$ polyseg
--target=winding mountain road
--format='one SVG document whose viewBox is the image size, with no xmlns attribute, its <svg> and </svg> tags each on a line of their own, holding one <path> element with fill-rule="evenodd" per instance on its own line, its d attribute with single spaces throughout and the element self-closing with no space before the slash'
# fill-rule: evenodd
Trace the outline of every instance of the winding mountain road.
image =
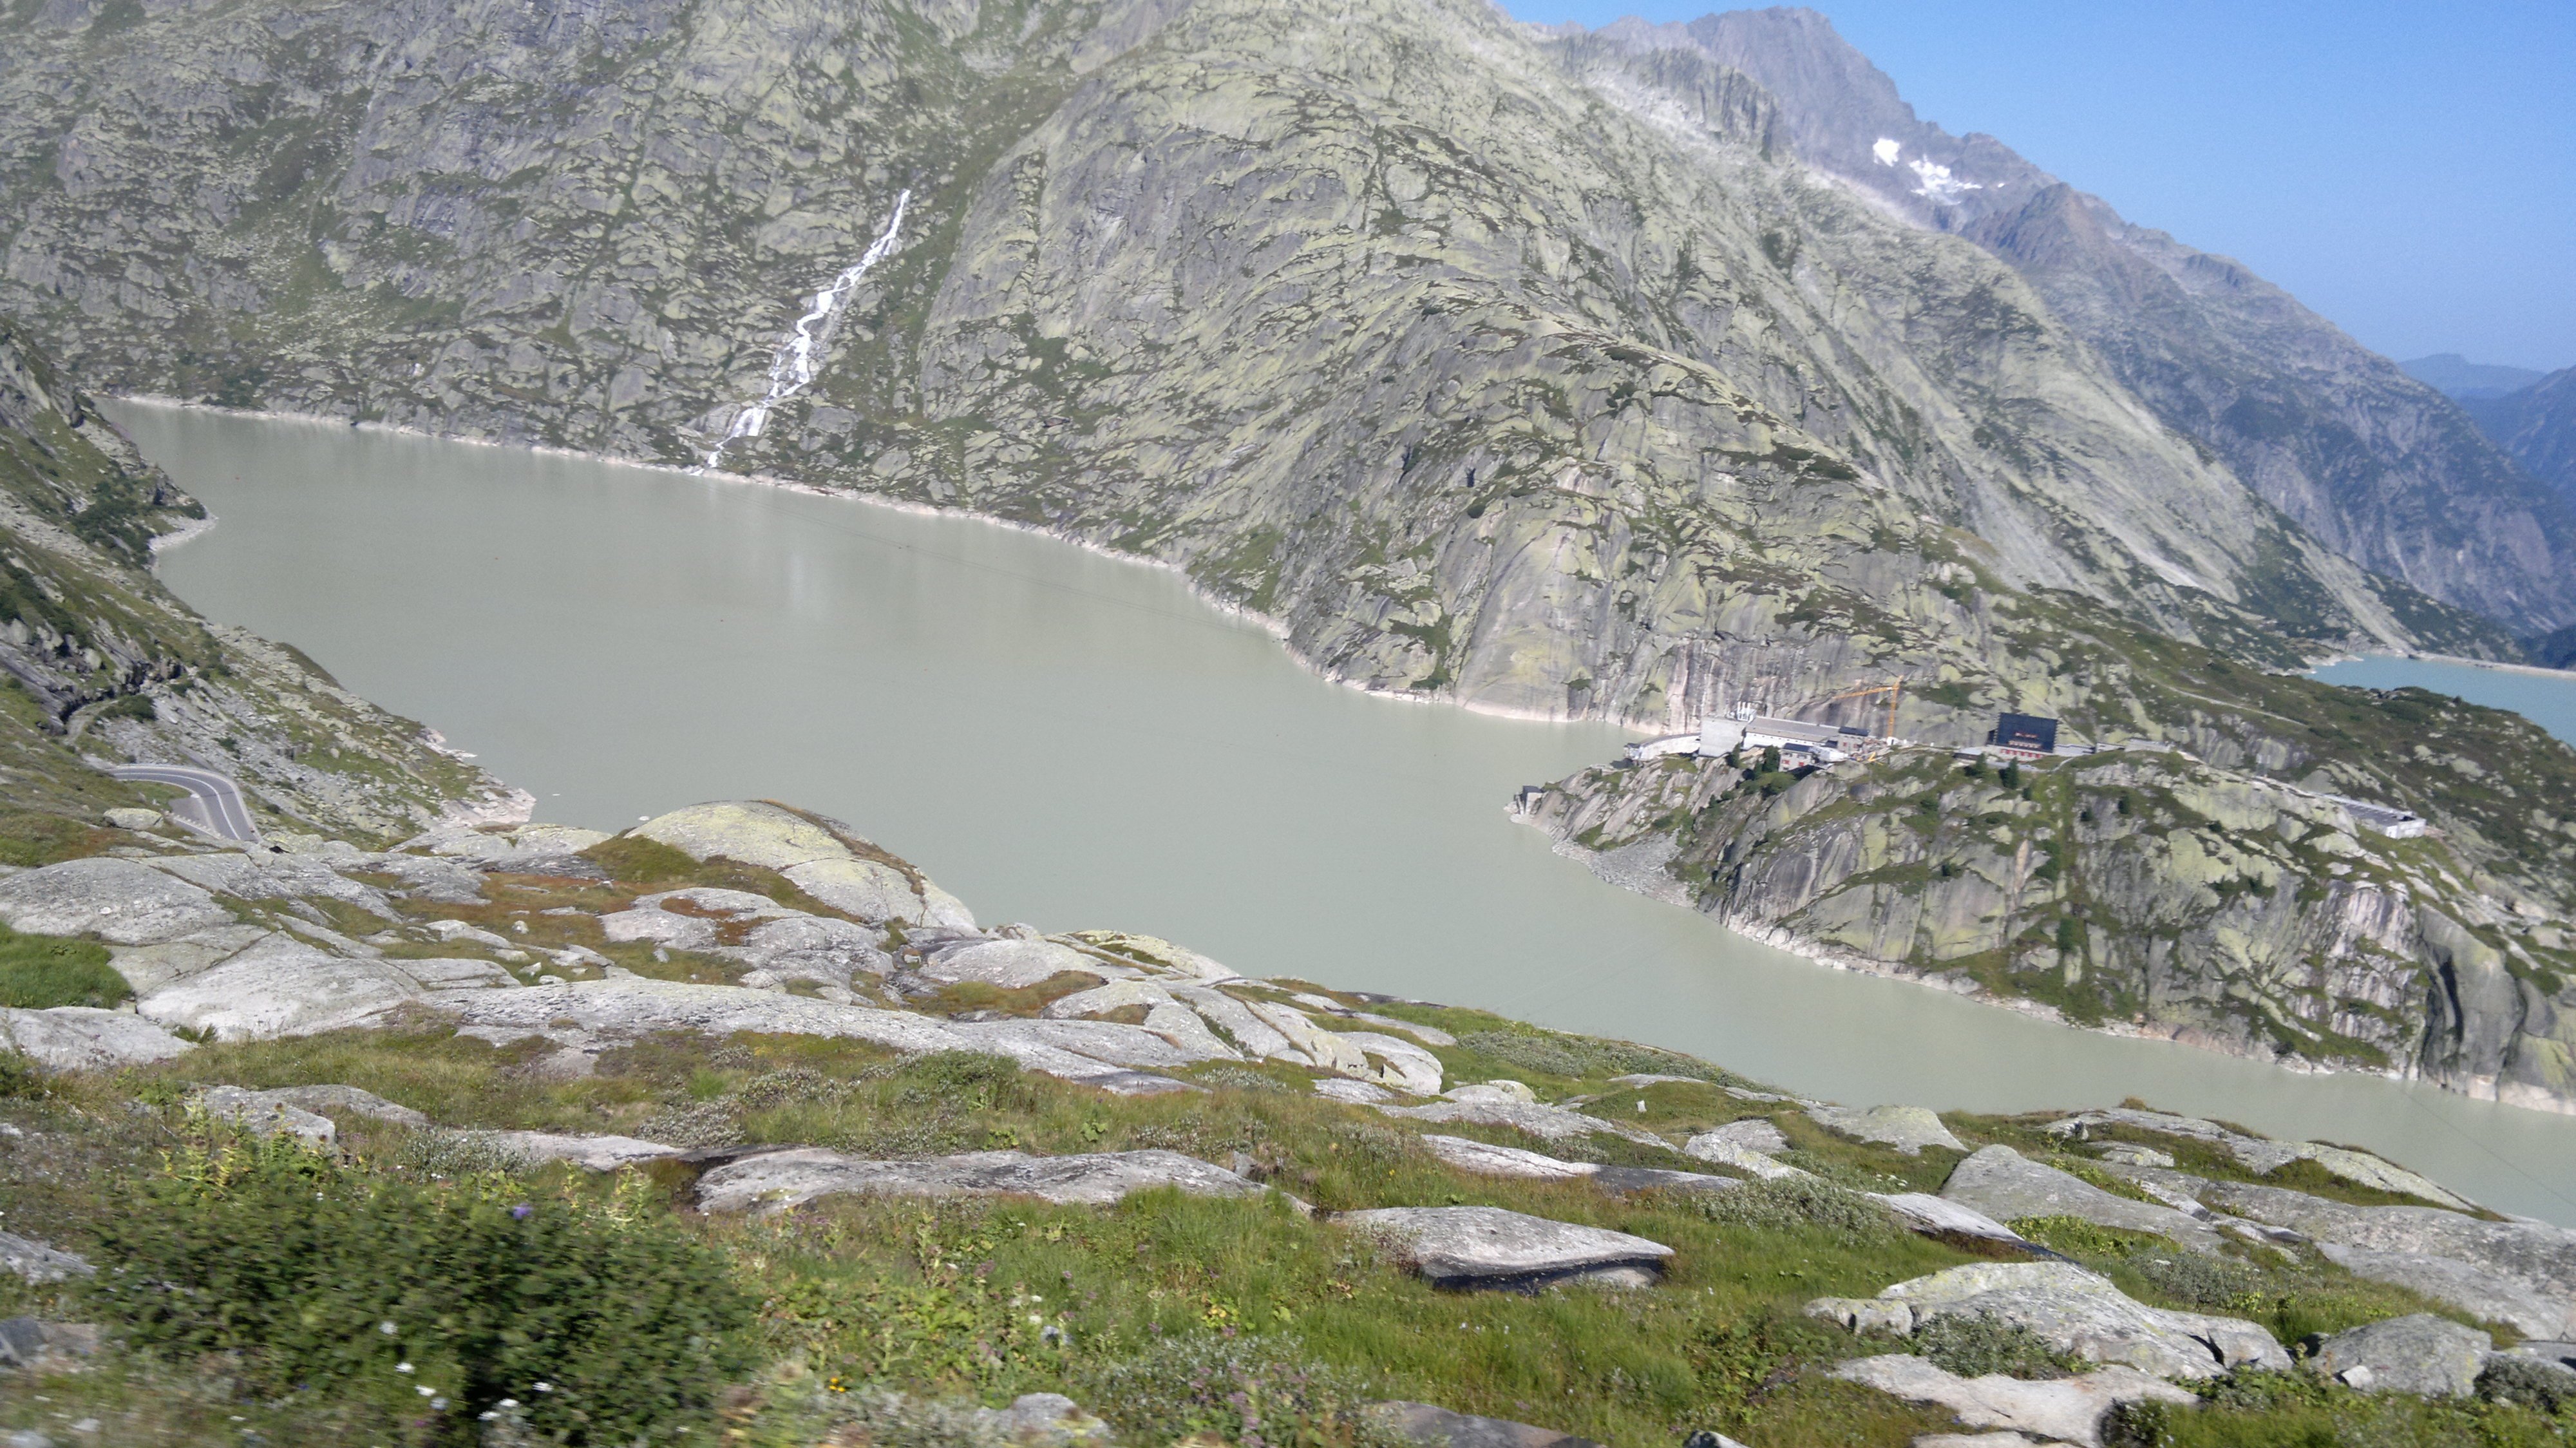
<svg viewBox="0 0 2576 1448">
<path fill-rule="evenodd" d="M 174 816 L 182 806 L 193 805 L 201 823 L 222 838 L 245 842 L 257 842 L 259 835 L 238 785 L 226 776 L 194 767 L 156 764 L 137 764 L 112 767 L 105 772 L 121 780 L 172 785 L 186 790 L 191 798 L 172 810 Z"/>
</svg>

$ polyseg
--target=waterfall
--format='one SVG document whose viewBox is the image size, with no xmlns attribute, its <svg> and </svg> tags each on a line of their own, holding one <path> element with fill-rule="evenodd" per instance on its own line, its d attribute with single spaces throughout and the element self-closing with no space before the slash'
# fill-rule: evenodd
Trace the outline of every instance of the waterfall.
<svg viewBox="0 0 2576 1448">
<path fill-rule="evenodd" d="M 817 373 L 821 331 L 846 303 L 859 281 L 892 251 L 908 206 L 910 191 L 900 192 L 891 220 L 862 257 L 838 274 L 830 285 L 814 294 L 812 308 L 799 318 L 774 351 L 766 394 L 738 410 L 725 434 L 706 455 L 704 469 L 718 467 L 725 449 L 734 440 L 761 435 L 773 410 L 809 386 Z"/>
</svg>

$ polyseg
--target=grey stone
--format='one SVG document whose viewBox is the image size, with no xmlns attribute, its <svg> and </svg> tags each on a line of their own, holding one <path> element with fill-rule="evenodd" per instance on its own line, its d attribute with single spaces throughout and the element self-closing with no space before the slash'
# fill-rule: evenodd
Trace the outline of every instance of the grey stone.
<svg viewBox="0 0 2576 1448">
<path fill-rule="evenodd" d="M 1789 1142 L 1779 1126 L 1769 1118 L 1753 1117 L 1727 1123 L 1695 1136 L 1694 1141 L 1720 1141 L 1758 1153 L 1768 1157 L 1789 1149 Z"/>
<path fill-rule="evenodd" d="M 1465 1102 L 1488 1101 L 1515 1102 L 1536 1104 L 1538 1099 L 1532 1088 L 1520 1081 L 1508 1079 L 1498 1079 L 1480 1083 L 1463 1084 L 1440 1094 L 1449 1100 Z"/>
<path fill-rule="evenodd" d="M 203 888 L 242 899 L 336 899 L 390 921 L 402 918 L 379 889 L 340 875 L 323 859 L 309 855 L 245 854 L 225 851 L 206 854 L 161 857 L 153 862 L 155 867 Z"/>
<path fill-rule="evenodd" d="M 932 980 L 947 984 L 978 982 L 1006 989 L 1025 989 L 1066 973 L 1084 974 L 1106 979 L 1108 974 L 1092 956 L 1053 941 L 1002 939 L 945 948 L 925 957 L 919 973 Z"/>
<path fill-rule="evenodd" d="M 2379 1190 L 2414 1196 L 2458 1210 L 2473 1210 L 2473 1204 L 2428 1179 L 2364 1152 L 2312 1142 L 2286 1143 L 2242 1133 L 2208 1120 L 2140 1108 L 2110 1108 L 2078 1113 L 2048 1124 L 2044 1130 L 2082 1140 L 2095 1127 L 2108 1125 L 2148 1131 L 2222 1146 L 2244 1167 L 2257 1172 L 2270 1172 L 2293 1161 L 2311 1160 L 2342 1179 Z M 2141 1161 L 2134 1164 L 2171 1167 L 2171 1159 L 2158 1162 Z M 2105 1149 L 2105 1159 L 2119 1160 Z"/>
<path fill-rule="evenodd" d="M 2412 1314 L 2350 1329 L 2325 1338 L 2308 1364 L 2312 1370 L 2359 1390 L 2399 1391 L 2428 1396 L 2466 1396 L 2472 1393 L 2493 1343 L 2489 1334 L 2428 1314 Z"/>
<path fill-rule="evenodd" d="M 1807 1108 L 1808 1117 L 1831 1130 L 1860 1140 L 1890 1145 L 1905 1155 L 1918 1155 L 1927 1145 L 1962 1151 L 1967 1150 L 1930 1109 L 1916 1106 L 1881 1106 L 1862 1108 L 1820 1105 Z"/>
<path fill-rule="evenodd" d="M 94 1268 L 82 1256 L 54 1248 L 39 1241 L 0 1230 L 0 1268 L 29 1282 L 38 1284 L 60 1281 L 73 1276 L 89 1276 Z"/>
<path fill-rule="evenodd" d="M 2201 1251 L 2217 1251 L 2223 1240 L 2209 1225 L 2174 1209 L 2120 1197 L 2055 1168 L 2029 1160 L 2010 1147 L 1998 1144 L 1982 1148 L 1957 1164 L 1940 1193 L 1943 1199 L 1963 1205 L 2001 1222 L 2039 1216 L 2066 1215 L 2104 1226 L 2161 1235 Z"/>
<path fill-rule="evenodd" d="M 1432 1405 L 1398 1400 L 1371 1403 L 1364 1411 L 1369 1421 L 1387 1437 L 1423 1448 L 1601 1448 L 1593 1441 L 1555 1430 L 1512 1421 L 1463 1414 Z"/>
<path fill-rule="evenodd" d="M 1481 1175 L 1540 1180 L 1588 1179 L 1603 1190 L 1621 1194 L 1650 1190 L 1726 1190 L 1741 1185 L 1739 1179 L 1665 1169 L 1611 1166 L 1562 1160 L 1541 1153 L 1446 1135 L 1426 1134 L 1418 1139 L 1444 1164 Z"/>
<path fill-rule="evenodd" d="M 1356 1105 L 1380 1105 L 1397 1102 L 1398 1098 L 1383 1088 L 1367 1082 L 1341 1077 L 1324 1077 L 1314 1080 L 1313 1087 L 1315 1094 L 1330 1099 Z"/>
<path fill-rule="evenodd" d="M 1065 1448 L 1077 1444 L 1109 1441 L 1112 1435 L 1105 1422 L 1083 1411 L 1068 1397 L 1051 1393 L 1022 1394 L 1004 1409 L 978 1408 L 973 1415 L 977 1429 L 1010 1443 L 1039 1448 Z"/>
<path fill-rule="evenodd" d="M 1889 1208 L 1909 1230 L 1935 1237 L 1962 1237 L 2027 1248 L 2028 1244 L 2004 1224 L 1972 1208 L 1923 1192 L 1869 1195 Z"/>
<path fill-rule="evenodd" d="M 2243 1320 L 2153 1308 L 2129 1298 L 2104 1277 L 2064 1262 L 1981 1263 L 1957 1267 L 1890 1286 L 1875 1299 L 1816 1299 L 1805 1310 L 1855 1328 L 1876 1327 L 1908 1333 L 1944 1316 L 1988 1317 L 2026 1327 L 2062 1351 L 2095 1363 L 2121 1363 L 2165 1378 L 2206 1378 L 2243 1364 L 2269 1368 L 2288 1368 L 2290 1357 L 2263 1327 Z"/>
<path fill-rule="evenodd" d="M 336 1137 L 336 1125 L 329 1119 L 266 1093 L 220 1084 L 201 1091 L 194 1100 L 208 1115 L 234 1124 L 259 1135 L 291 1135 L 315 1145 L 329 1144 Z"/>
<path fill-rule="evenodd" d="M 140 1015 L 157 1023 L 211 1030 L 223 1040 L 265 1039 L 375 1024 L 400 1005 L 423 996 L 412 977 L 387 962 L 336 956 L 281 933 L 274 934 L 202 972 L 144 994 L 137 1004 Z"/>
<path fill-rule="evenodd" d="M 1377 1032 L 1341 1032 L 1342 1039 L 1360 1047 L 1374 1069 L 1374 1078 L 1384 1084 L 1415 1095 L 1431 1095 L 1441 1092 L 1443 1068 L 1438 1058 L 1419 1044 Z"/>
<path fill-rule="evenodd" d="M 43 1323 L 33 1317 L 21 1316 L 0 1320 L 0 1366 L 25 1367 L 33 1364 L 45 1345 L 46 1336 Z"/>
<path fill-rule="evenodd" d="M 718 937 L 715 922 L 702 918 L 649 907 L 638 907 L 601 916 L 600 922 L 604 938 L 611 943 L 646 941 L 670 948 L 694 950 L 713 945 Z"/>
<path fill-rule="evenodd" d="M 871 924 L 898 921 L 972 929 L 974 920 L 963 904 L 915 872 L 908 872 L 880 857 L 845 826 L 764 801 L 711 803 L 683 808 L 640 825 L 629 833 L 677 848 L 697 860 L 723 857 L 779 872 L 816 900 Z"/>
<path fill-rule="evenodd" d="M 2102 1419 L 2118 1404 L 2145 1400 L 2183 1405 L 2197 1402 L 2193 1394 L 2133 1368 L 2112 1364 L 2078 1377 L 2032 1382 L 1997 1374 L 1966 1380 L 1914 1354 L 1893 1354 L 1842 1362 L 1830 1374 L 1914 1402 L 1929 1403 L 1949 1411 L 1970 1428 L 1997 1429 L 2050 1441 L 2100 1447 Z"/>
<path fill-rule="evenodd" d="M 193 1044 L 130 1012 L 87 1007 L 54 1007 L 41 1010 L 0 1008 L 0 1040 L 46 1069 L 61 1071 L 97 1071 L 169 1059 L 193 1049 Z"/>
<path fill-rule="evenodd" d="M 112 808 L 104 811 L 104 818 L 113 826 L 132 831 L 152 831 L 162 826 L 165 822 L 164 816 L 157 810 L 141 808 Z"/>
<path fill-rule="evenodd" d="M 617 1135 L 574 1136 L 532 1131 L 470 1130 L 450 1133 L 457 1142 L 529 1167 L 559 1160 L 603 1173 L 638 1163 L 683 1155 L 684 1148 Z"/>
<path fill-rule="evenodd" d="M 2125 1165 L 2170 1168 L 2176 1166 L 2175 1158 L 2169 1153 L 2134 1143 L 2112 1141 L 2097 1148 L 2096 1153 L 2103 1161 Z"/>
<path fill-rule="evenodd" d="M 1457 1123 L 1513 1128 L 1550 1142 L 1576 1141 L 1593 1134 L 1611 1134 L 1669 1150 L 1668 1142 L 1638 1128 L 1555 1106 L 1508 1100 L 1437 1101 L 1412 1107 L 1381 1105 L 1376 1108 L 1389 1116 L 1434 1123 Z"/>
<path fill-rule="evenodd" d="M 711 1212 L 790 1208 L 831 1195 L 931 1197 L 1018 1195 L 1059 1203 L 1107 1205 L 1138 1191 L 1172 1187 L 1192 1195 L 1234 1197 L 1259 1195 L 1267 1189 L 1225 1169 L 1176 1152 L 1157 1150 L 1044 1157 L 1004 1150 L 914 1160 L 870 1160 L 815 1147 L 759 1154 L 718 1167 L 701 1178 L 697 1194 L 702 1209 Z"/>
<path fill-rule="evenodd" d="M 1655 1283 L 1673 1249 L 1640 1237 L 1488 1207 L 1376 1208 L 1337 1215 L 1336 1223 L 1385 1241 L 1407 1265 L 1436 1285 L 1450 1288 L 1530 1291 L 1562 1283 L 1635 1288 Z"/>
<path fill-rule="evenodd" d="M 1767 1139 L 1754 1132 L 1734 1129 L 1742 1123 L 1731 1123 L 1725 1127 L 1691 1136 L 1681 1149 L 1684 1154 L 1695 1159 L 1733 1168 L 1763 1179 L 1776 1179 L 1811 1175 L 1801 1169 L 1775 1160 L 1765 1152 L 1743 1144 L 1745 1138 Z"/>
<path fill-rule="evenodd" d="M 2576 1371 L 2576 1342 L 2539 1340 L 2526 1340 L 2508 1351 L 2514 1354 L 2532 1357 L 2543 1362 Z"/>
<path fill-rule="evenodd" d="M 216 903 L 211 892 L 136 860 L 93 856 L 49 865 L 0 879 L 0 920 L 21 933 L 94 937 L 115 944 L 137 945 L 174 940 L 196 931 L 233 923 L 232 913 Z"/>
<path fill-rule="evenodd" d="M 2282 1188 L 2239 1183 L 2198 1183 L 2200 1199 L 2267 1226 L 2288 1229 L 2315 1241 L 2326 1256 L 2358 1275 L 2406 1287 L 2479 1318 L 2505 1323 L 2519 1333 L 2538 1339 L 2576 1338 L 2576 1231 L 2533 1221 L 2488 1221 L 2436 1207 L 2349 1205 Z"/>
</svg>

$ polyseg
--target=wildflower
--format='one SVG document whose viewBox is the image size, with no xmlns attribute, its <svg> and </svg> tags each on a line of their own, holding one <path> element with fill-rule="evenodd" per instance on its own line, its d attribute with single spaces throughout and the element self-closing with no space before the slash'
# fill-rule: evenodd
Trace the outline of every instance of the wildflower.
<svg viewBox="0 0 2576 1448">
<path fill-rule="evenodd" d="M 532 1385 L 534 1390 L 539 1393 L 551 1393 L 553 1389 L 550 1383 L 543 1381 L 538 1381 Z"/>
<path fill-rule="evenodd" d="M 414 1365 L 408 1361 L 404 1361 L 397 1364 L 395 1371 L 404 1374 L 409 1374 L 415 1371 Z"/>
<path fill-rule="evenodd" d="M 418 1394 L 425 1397 L 434 1395 L 436 1390 L 428 1385 L 424 1384 L 418 1386 L 416 1390 Z"/>
<path fill-rule="evenodd" d="M 434 1397 L 430 1405 L 433 1411 L 444 1411 L 449 1405 L 449 1401 L 443 1397 Z"/>
<path fill-rule="evenodd" d="M 510 1210 L 510 1215 L 515 1219 L 524 1220 L 532 1214 L 533 1208 L 531 1204 L 521 1203 L 513 1206 Z"/>
<path fill-rule="evenodd" d="M 398 1327 L 393 1321 L 387 1320 L 379 1323 L 378 1329 L 383 1335 L 392 1336 L 398 1332 Z"/>
</svg>

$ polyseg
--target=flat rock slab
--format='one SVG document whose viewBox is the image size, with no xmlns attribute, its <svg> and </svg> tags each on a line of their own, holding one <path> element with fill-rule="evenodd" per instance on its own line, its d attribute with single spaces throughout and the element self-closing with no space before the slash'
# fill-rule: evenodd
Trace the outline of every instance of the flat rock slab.
<svg viewBox="0 0 2576 1448">
<path fill-rule="evenodd" d="M 1621 1194 L 1649 1190 L 1727 1190 L 1742 1185 L 1740 1179 L 1688 1172 L 1650 1168 L 1608 1166 L 1563 1160 L 1537 1152 L 1446 1135 L 1426 1134 L 1419 1139 L 1442 1163 L 1480 1175 L 1537 1180 L 1589 1180 L 1604 1190 Z"/>
<path fill-rule="evenodd" d="M 375 1024 L 403 1003 L 421 998 L 423 990 L 411 976 L 385 961 L 337 956 L 280 932 L 274 933 L 207 970 L 146 993 L 137 1003 L 142 1017 L 167 1025 L 210 1030 L 225 1041 L 267 1039 Z"/>
<path fill-rule="evenodd" d="M 1909 1230 L 1934 1237 L 1964 1237 L 2027 1249 L 2031 1246 L 2001 1222 L 1964 1205 L 1925 1193 L 1872 1194 L 1868 1194 L 1889 1208 Z"/>
<path fill-rule="evenodd" d="M 1055 1203 L 1109 1205 L 1135 1192 L 1169 1187 L 1200 1196 L 1239 1197 L 1259 1195 L 1268 1189 L 1231 1171 L 1176 1152 L 1155 1150 L 1046 1157 L 1005 1150 L 912 1160 L 874 1160 L 813 1148 L 759 1154 L 710 1170 L 698 1183 L 701 1209 L 716 1212 L 790 1208 L 831 1195 L 926 1197 L 1026 1195 Z"/>
<path fill-rule="evenodd" d="M 601 1037 L 627 1039 L 662 1031 L 685 1031 L 718 1036 L 742 1032 L 864 1039 L 903 1052 L 980 1051 L 1010 1056 L 1026 1069 L 1124 1094 L 1188 1090 L 1187 1084 L 1137 1068 L 1202 1060 L 1143 1028 L 1104 1022 L 1003 1021 L 956 1024 L 915 1013 L 877 1009 L 752 989 L 633 978 L 615 978 L 501 991 L 457 992 L 432 1002 L 472 1033 L 495 1042 L 540 1035 L 587 1044 Z"/>
<path fill-rule="evenodd" d="M 2118 1404 L 2137 1401 L 2194 1404 L 2196 1395 L 2126 1366 L 2107 1366 L 2079 1377 L 2033 1382 L 1996 1374 L 1967 1380 L 1923 1358 L 1905 1353 L 1842 1362 L 1830 1374 L 1914 1402 L 1931 1404 L 1952 1412 L 1967 1427 L 2025 1434 L 2046 1442 L 2073 1443 L 2100 1448 L 2102 1420 Z"/>
<path fill-rule="evenodd" d="M 90 1276 L 95 1269 L 78 1254 L 62 1251 L 36 1240 L 0 1231 L 0 1269 L 29 1282 L 40 1284 L 65 1280 L 71 1276 Z"/>
<path fill-rule="evenodd" d="M 1549 1142 L 1575 1141 L 1596 1133 L 1612 1134 L 1665 1149 L 1671 1149 L 1662 1139 L 1633 1126 L 1598 1118 L 1561 1107 L 1504 1099 L 1439 1101 L 1411 1107 L 1378 1106 L 1386 1115 L 1434 1123 L 1457 1123 L 1514 1128 Z"/>
<path fill-rule="evenodd" d="M 2195 1186 L 2203 1200 L 2268 1226 L 2293 1230 L 2315 1241 L 2325 1256 L 2361 1276 L 2406 1287 L 2480 1318 L 2505 1323 L 2527 1337 L 2548 1340 L 2576 1338 L 2576 1231 L 2530 1221 L 2491 1222 L 2435 1207 L 2349 1205 L 2282 1188 L 2205 1181 Z"/>
<path fill-rule="evenodd" d="M 814 899 L 872 924 L 890 921 L 972 928 L 974 921 L 964 904 L 923 877 L 890 864 L 847 827 L 764 801 L 706 803 L 674 811 L 638 826 L 630 833 L 678 849 L 697 861 L 721 857 L 779 872 Z"/>
<path fill-rule="evenodd" d="M 646 1161 L 677 1157 L 685 1153 L 683 1148 L 617 1135 L 577 1136 L 528 1131 L 491 1131 L 475 1130 L 452 1133 L 461 1143 L 488 1151 L 524 1166 L 563 1161 L 596 1172 L 607 1172 Z"/>
<path fill-rule="evenodd" d="M 1052 941 L 1003 938 L 943 948 L 928 956 L 919 969 L 923 977 L 946 984 L 981 983 L 1004 989 L 1023 989 L 1043 983 L 1061 974 L 1081 974 L 1107 979 L 1111 971 L 1086 953 Z"/>
<path fill-rule="evenodd" d="M 1829 1130 L 1864 1141 L 1890 1145 L 1903 1154 L 1918 1155 L 1927 1145 L 1960 1151 L 1967 1150 L 1930 1109 L 1916 1106 L 1882 1106 L 1863 1108 L 1818 1105 L 1807 1108 L 1807 1116 Z"/>
<path fill-rule="evenodd" d="M 1801 1169 L 1775 1160 L 1762 1150 L 1743 1144 L 1749 1133 L 1721 1128 L 1690 1137 L 1681 1149 L 1684 1155 L 1703 1161 L 1732 1168 L 1766 1180 L 1811 1175 Z"/>
<path fill-rule="evenodd" d="M 0 921 L 20 933 L 93 937 L 115 944 L 136 945 L 170 941 L 200 930 L 233 923 L 233 916 L 207 890 L 133 859 L 95 857 L 66 861 L 0 878 Z"/>
<path fill-rule="evenodd" d="M 2207 1378 L 2244 1364 L 2286 1369 L 2292 1361 L 2269 1332 L 2253 1322 L 2154 1308 L 2129 1298 L 2107 1279 L 2068 1262 L 1973 1263 L 1890 1286 L 1876 1299 L 1819 1299 L 1806 1305 L 1809 1315 L 1832 1318 L 1855 1330 L 1877 1328 L 1907 1334 L 1944 1316 L 1988 1317 L 2028 1328 L 2060 1351 L 2097 1363 L 2126 1365 L 2162 1378 Z"/>
<path fill-rule="evenodd" d="M 1423 1448 L 1601 1448 L 1596 1442 L 1552 1429 L 1517 1422 L 1464 1414 L 1432 1405 L 1405 1401 L 1372 1402 L 1363 1411 L 1372 1424 L 1388 1437 Z"/>
<path fill-rule="evenodd" d="M 337 1127 L 330 1119 L 265 1093 L 220 1085 L 205 1089 L 196 1096 L 194 1103 L 210 1117 L 232 1123 L 258 1135 L 291 1135 L 316 1146 L 333 1142 Z"/>
<path fill-rule="evenodd" d="M 2463 1397 L 2472 1393 L 2494 1342 L 2488 1333 L 2428 1314 L 2413 1314 L 2357 1327 L 2326 1337 L 2309 1363 L 2312 1370 L 2356 1389 L 2367 1391 L 2400 1391 L 2426 1396 Z"/>
<path fill-rule="evenodd" d="M 2245 1134 L 2208 1120 L 2139 1108 L 2109 1108 L 2079 1113 L 2047 1124 L 2045 1131 L 2081 1140 L 2102 1126 L 2123 1127 L 2222 1146 L 2245 1168 L 2267 1173 L 2296 1160 L 2313 1160 L 2333 1175 L 2375 1189 L 2414 1196 L 2461 1211 L 2474 1210 L 2473 1204 L 2428 1179 L 2364 1152 L 2312 1142 L 2281 1142 Z M 2150 1165 L 2174 1165 L 2168 1160 Z"/>
<path fill-rule="evenodd" d="M 0 1008 L 0 1041 L 46 1069 L 60 1071 L 99 1071 L 169 1059 L 193 1049 L 193 1045 L 134 1013 L 86 1007 L 56 1007 L 39 1010 Z"/>
<path fill-rule="evenodd" d="M 1439 1287 L 1528 1291 L 1566 1284 L 1643 1288 L 1656 1282 L 1673 1249 L 1641 1237 L 1488 1207 L 1374 1208 L 1339 1214 L 1335 1222 L 1387 1242 L 1406 1264 Z"/>
<path fill-rule="evenodd" d="M 2001 1222 L 2041 1216 L 2072 1216 L 2098 1225 L 2159 1235 L 2201 1251 L 2217 1251 L 2223 1240 L 2209 1225 L 2174 1209 L 2118 1196 L 2053 1167 L 2027 1159 L 2009 1146 L 1993 1145 L 1978 1150 L 1958 1163 L 1942 1189 L 1941 1197 Z"/>
</svg>

